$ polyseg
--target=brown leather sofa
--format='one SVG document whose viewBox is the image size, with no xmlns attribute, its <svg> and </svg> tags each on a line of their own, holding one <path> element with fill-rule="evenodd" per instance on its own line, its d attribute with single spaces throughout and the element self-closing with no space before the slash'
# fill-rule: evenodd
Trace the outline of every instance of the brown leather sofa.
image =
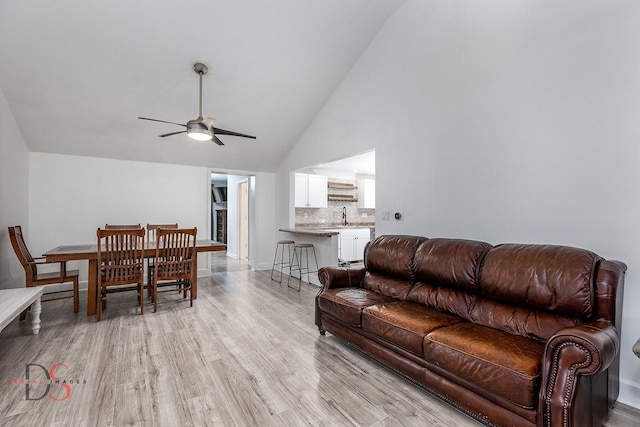
<svg viewBox="0 0 640 427">
<path fill-rule="evenodd" d="M 469 415 L 488 425 L 507 426 L 600 426 L 606 419 L 618 396 L 620 329 L 625 264 L 617 261 L 607 261 L 590 251 L 564 246 L 510 244 L 494 245 L 478 241 L 389 235 L 376 238 L 365 248 L 365 267 L 361 269 L 324 267 L 318 273 L 322 286 L 316 298 L 316 323 L 322 335 L 327 331 L 340 338 Z"/>
</svg>

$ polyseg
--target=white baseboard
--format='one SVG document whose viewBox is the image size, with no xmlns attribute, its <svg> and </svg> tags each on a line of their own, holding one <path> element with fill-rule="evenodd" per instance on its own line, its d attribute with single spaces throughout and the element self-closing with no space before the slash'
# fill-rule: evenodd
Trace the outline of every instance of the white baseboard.
<svg viewBox="0 0 640 427">
<path fill-rule="evenodd" d="M 620 394 L 617 400 L 622 403 L 635 408 L 640 409 L 640 384 L 621 379 L 620 380 Z"/>
<path fill-rule="evenodd" d="M 263 263 L 258 263 L 258 264 L 255 269 L 256 270 L 271 270 L 272 266 L 272 263 L 270 262 L 261 262 Z"/>
</svg>

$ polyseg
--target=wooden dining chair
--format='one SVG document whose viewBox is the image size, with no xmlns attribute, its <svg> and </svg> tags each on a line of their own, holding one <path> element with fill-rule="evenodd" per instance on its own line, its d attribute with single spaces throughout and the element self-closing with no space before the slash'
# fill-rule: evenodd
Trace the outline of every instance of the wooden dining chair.
<svg viewBox="0 0 640 427">
<path fill-rule="evenodd" d="M 184 298 L 189 294 L 190 306 L 193 307 L 193 288 L 195 284 L 192 279 L 195 272 L 196 258 L 196 244 L 197 228 L 186 228 L 178 229 L 158 228 L 157 237 L 152 284 L 154 311 L 157 312 L 158 292 L 176 292 L 175 288 L 159 290 L 160 286 L 177 285 Z"/>
<path fill-rule="evenodd" d="M 107 297 L 109 293 L 128 291 L 136 291 L 141 314 L 144 314 L 144 240 L 145 230 L 141 228 L 135 229 L 97 229 L 98 266 L 98 298 L 96 308 L 97 318 L 100 322 L 102 309 L 106 307 Z"/>
<path fill-rule="evenodd" d="M 158 229 L 161 228 L 178 229 L 178 223 L 172 223 L 170 224 L 147 224 L 146 228 L 147 232 L 147 248 L 151 248 L 156 242 L 157 238 L 156 234 Z M 154 258 L 150 256 L 147 260 L 147 290 L 151 298 L 152 296 L 151 288 L 154 264 Z"/>
<path fill-rule="evenodd" d="M 124 229 L 127 230 L 133 230 L 140 229 L 143 227 L 139 224 L 105 224 L 104 230 Z"/>
<path fill-rule="evenodd" d="M 66 270 L 66 262 L 54 263 L 50 262 L 46 262 L 44 257 L 33 257 L 27 248 L 22 231 L 21 226 L 17 225 L 18 226 L 8 227 L 10 239 L 13 249 L 25 272 L 26 287 L 42 286 L 67 283 L 72 283 L 73 287 L 71 291 L 58 291 L 46 292 L 45 296 L 49 295 L 52 297 L 42 300 L 43 302 L 70 298 L 74 298 L 74 311 L 76 314 L 79 310 L 78 282 L 79 270 Z M 40 272 L 38 268 L 46 265 L 51 266 L 55 266 L 59 264 L 57 271 L 51 272 Z M 20 319 L 23 320 L 26 316 L 26 311 L 21 314 Z M 73 292 L 69 296 L 68 292 Z"/>
</svg>

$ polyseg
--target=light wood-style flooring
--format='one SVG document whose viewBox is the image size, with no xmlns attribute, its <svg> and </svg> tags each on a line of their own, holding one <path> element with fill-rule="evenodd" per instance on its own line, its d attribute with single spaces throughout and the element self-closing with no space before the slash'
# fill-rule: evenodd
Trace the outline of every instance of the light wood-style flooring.
<svg viewBox="0 0 640 427">
<path fill-rule="evenodd" d="M 314 298 L 318 287 L 304 283 L 300 292 L 269 280 L 269 272 L 250 271 L 236 261 L 217 255 L 211 277 L 199 279 L 199 293 L 192 309 L 187 302 L 169 301 L 178 294 L 166 293 L 155 314 L 147 303 L 145 315 L 139 316 L 134 296 L 125 294 L 110 303 L 100 323 L 80 312 L 74 315 L 70 299 L 43 304 L 41 335 L 31 335 L 29 322 L 12 322 L 0 335 L 0 425 L 13 426 L 331 426 L 474 426 L 479 424 L 352 349 L 331 335 L 320 337 L 314 324 Z M 58 363 L 64 363 L 52 371 L 59 379 L 74 380 L 68 387 L 53 383 L 47 392 L 44 384 L 30 385 L 31 397 L 40 400 L 25 400 L 26 385 L 10 383 L 25 379 L 26 364 L 33 364 L 30 378 L 45 378 L 44 370 Z M 640 411 L 619 403 L 606 426 L 640 426 Z"/>
</svg>

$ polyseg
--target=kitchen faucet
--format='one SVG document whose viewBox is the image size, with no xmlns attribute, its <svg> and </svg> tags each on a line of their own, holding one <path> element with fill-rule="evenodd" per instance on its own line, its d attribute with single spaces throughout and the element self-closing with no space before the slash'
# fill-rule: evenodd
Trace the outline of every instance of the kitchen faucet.
<svg viewBox="0 0 640 427">
<path fill-rule="evenodd" d="M 343 219 L 343 225 L 346 226 L 348 225 L 347 218 L 346 207 L 343 207 L 342 217 Z"/>
</svg>

